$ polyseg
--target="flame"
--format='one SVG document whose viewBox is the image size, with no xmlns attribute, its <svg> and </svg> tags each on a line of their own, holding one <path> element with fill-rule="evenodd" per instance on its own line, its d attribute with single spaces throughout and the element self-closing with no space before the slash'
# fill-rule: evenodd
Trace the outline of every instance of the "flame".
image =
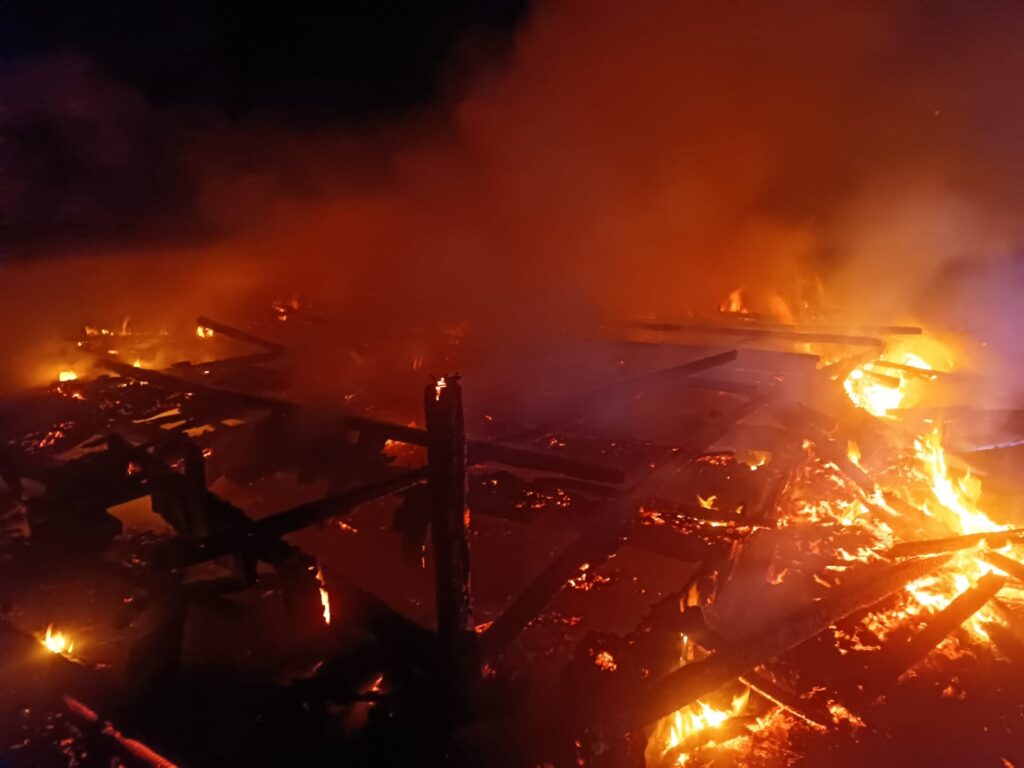
<svg viewBox="0 0 1024 768">
<path fill-rule="evenodd" d="M 319 586 L 319 590 L 323 611 L 323 618 L 325 625 L 330 625 L 331 619 L 330 598 L 325 583 L 322 571 L 318 566 L 316 573 L 316 579 Z"/>
<path fill-rule="evenodd" d="M 47 627 L 44 637 L 41 640 L 42 645 L 51 653 L 69 656 L 73 649 L 74 645 L 70 638 L 66 635 L 60 632 L 54 632 L 52 624 Z"/>
<path fill-rule="evenodd" d="M 212 329 L 201 325 L 197 325 L 195 333 L 198 338 L 204 339 L 208 339 L 214 337 L 215 333 Z"/>
<path fill-rule="evenodd" d="M 952 357 L 949 347 L 937 340 L 918 337 L 913 341 L 902 341 L 899 346 L 887 350 L 876 359 L 858 366 L 849 373 L 843 382 L 843 387 L 851 401 L 857 406 L 880 418 L 892 418 L 890 412 L 920 399 L 922 382 L 935 379 L 935 366 L 925 358 L 925 354 L 933 360 L 941 360 L 944 366 L 952 369 Z"/>
<path fill-rule="evenodd" d="M 945 511 L 951 514 L 953 523 L 958 532 L 963 534 L 980 533 L 1006 529 L 993 521 L 978 506 L 981 490 L 981 481 L 968 471 L 956 478 L 947 465 L 943 444 L 941 423 L 937 423 L 930 433 L 918 437 L 914 443 L 915 453 L 919 462 L 918 473 L 928 483 L 934 497 Z M 928 509 L 926 504 L 926 512 L 934 514 L 936 510 Z"/>
<path fill-rule="evenodd" d="M 738 457 L 740 462 L 747 465 L 751 471 L 755 471 L 759 468 L 763 466 L 771 459 L 772 455 L 771 451 L 755 450 L 749 450 L 744 453 L 742 457 Z"/>
<path fill-rule="evenodd" d="M 749 314 L 749 310 L 745 304 L 743 296 L 743 287 L 741 286 L 731 291 L 724 301 L 719 306 L 720 312 L 727 313 Z"/>
<path fill-rule="evenodd" d="M 662 758 L 673 752 L 673 765 L 682 766 L 686 764 L 689 753 L 677 751 L 680 746 L 700 732 L 723 725 L 727 720 L 745 713 L 749 698 L 749 688 L 745 690 L 733 697 L 729 706 L 725 708 L 717 708 L 703 701 L 699 700 L 662 719 L 656 726 L 651 740 L 653 744 L 657 744 Z"/>
<path fill-rule="evenodd" d="M 852 440 L 848 440 L 848 449 L 847 453 L 848 457 L 853 464 L 863 470 L 861 463 L 861 451 L 858 444 Z"/>
<path fill-rule="evenodd" d="M 444 390 L 448 385 L 445 377 L 440 377 L 435 384 L 435 400 L 438 401 L 440 400 L 442 390 Z"/>
<path fill-rule="evenodd" d="M 61 370 L 58 375 L 58 381 L 61 382 L 73 381 L 78 379 L 77 373 L 72 370 Z"/>
<path fill-rule="evenodd" d="M 711 495 L 706 498 L 702 497 L 698 493 L 697 498 L 698 503 L 701 508 L 711 510 L 716 509 L 715 504 L 717 500 L 717 495 Z"/>
</svg>

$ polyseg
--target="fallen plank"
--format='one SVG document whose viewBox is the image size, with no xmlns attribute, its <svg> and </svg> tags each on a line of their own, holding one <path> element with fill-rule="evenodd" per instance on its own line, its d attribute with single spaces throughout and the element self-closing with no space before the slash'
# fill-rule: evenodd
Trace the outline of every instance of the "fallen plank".
<svg viewBox="0 0 1024 768">
<path fill-rule="evenodd" d="M 209 329 L 218 334 L 259 347 L 265 350 L 279 355 L 286 352 L 286 348 L 282 345 L 266 340 L 244 331 L 204 316 L 199 316 L 196 321 L 198 326 Z"/>
<path fill-rule="evenodd" d="M 913 557 L 922 555 L 952 552 L 983 545 L 995 548 L 1001 547 L 1011 540 L 1017 540 L 1024 537 L 1024 529 L 1008 529 L 1003 531 L 976 533 L 943 538 L 904 542 L 894 545 L 889 552 L 890 557 L 895 558 Z"/>
<path fill-rule="evenodd" d="M 428 473 L 425 467 L 412 470 L 390 478 L 351 489 L 271 515 L 231 531 L 198 539 L 157 544 L 149 553 L 151 561 L 158 566 L 176 568 L 191 566 L 244 550 L 259 552 L 269 543 L 280 537 L 332 517 L 346 514 L 360 504 L 404 489 L 425 479 Z"/>
<path fill-rule="evenodd" d="M 928 619 L 924 628 L 903 644 L 881 650 L 884 660 L 879 662 L 880 667 L 888 673 L 894 681 L 909 671 L 921 661 L 948 635 L 967 621 L 997 594 L 1007 581 L 1007 577 L 990 572 L 979 579 L 975 586 L 964 591 L 950 602 L 945 608 Z"/>
<path fill-rule="evenodd" d="M 773 339 L 801 342 L 822 343 L 875 347 L 880 348 L 884 345 L 879 337 L 843 332 L 839 329 L 826 328 L 819 330 L 811 326 L 759 326 L 752 324 L 735 324 L 651 322 L 641 322 L 636 326 L 644 330 L 664 332 L 685 332 Z"/>
<path fill-rule="evenodd" d="M 481 650 L 486 657 L 498 654 L 541 612 L 551 599 L 580 568 L 586 562 L 590 568 L 597 568 L 619 548 L 628 535 L 636 510 L 652 488 L 693 460 L 741 420 L 761 407 L 766 400 L 758 399 L 744 404 L 725 417 L 698 431 L 681 450 L 672 452 L 651 471 L 616 498 L 608 501 L 598 519 L 585 532 L 554 558 L 542 572 L 511 603 L 482 637 Z"/>
<path fill-rule="evenodd" d="M 608 702 L 604 720 L 626 730 L 651 723 L 709 694 L 722 685 L 745 674 L 815 636 L 846 616 L 880 602 L 909 583 L 936 570 L 949 561 L 947 556 L 913 560 L 875 570 L 858 581 L 837 588 L 823 598 L 759 631 L 755 634 L 724 645 L 721 650 L 705 660 L 683 666 L 652 684 L 639 700 Z"/>
</svg>

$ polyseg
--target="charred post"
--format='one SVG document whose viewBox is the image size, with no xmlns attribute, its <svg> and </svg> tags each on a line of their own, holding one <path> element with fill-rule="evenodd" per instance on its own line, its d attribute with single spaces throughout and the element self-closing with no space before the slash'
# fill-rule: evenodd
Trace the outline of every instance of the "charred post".
<svg viewBox="0 0 1024 768">
<path fill-rule="evenodd" d="M 479 671 L 470 590 L 469 510 L 467 506 L 466 445 L 460 380 L 457 376 L 443 376 L 427 386 L 424 393 L 425 418 L 428 437 L 428 486 L 430 490 L 430 526 L 434 564 L 439 644 L 442 657 L 442 673 L 446 672 L 460 689 Z"/>
</svg>

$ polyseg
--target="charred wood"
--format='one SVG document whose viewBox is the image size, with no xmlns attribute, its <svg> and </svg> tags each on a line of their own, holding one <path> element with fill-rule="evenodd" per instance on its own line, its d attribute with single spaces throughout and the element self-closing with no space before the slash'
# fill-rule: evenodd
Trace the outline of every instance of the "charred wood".
<svg viewBox="0 0 1024 768">
<path fill-rule="evenodd" d="M 888 566 L 864 575 L 860 580 L 836 589 L 826 597 L 780 620 L 752 636 L 728 643 L 708 659 L 686 665 L 655 682 L 639 701 L 622 705 L 603 715 L 613 717 L 626 728 L 637 727 L 654 721 L 710 693 L 727 682 L 745 674 L 826 630 L 831 624 L 856 611 L 878 603 L 910 582 L 936 570 L 949 560 L 945 557 L 934 557 Z"/>
<path fill-rule="evenodd" d="M 902 542 L 893 546 L 889 553 L 892 558 L 912 557 L 929 554 L 937 554 L 958 551 L 983 545 L 996 548 L 1004 546 L 1007 542 L 1018 540 L 1024 536 L 1024 529 L 1010 529 L 1002 531 L 976 533 L 944 538 Z"/>
</svg>

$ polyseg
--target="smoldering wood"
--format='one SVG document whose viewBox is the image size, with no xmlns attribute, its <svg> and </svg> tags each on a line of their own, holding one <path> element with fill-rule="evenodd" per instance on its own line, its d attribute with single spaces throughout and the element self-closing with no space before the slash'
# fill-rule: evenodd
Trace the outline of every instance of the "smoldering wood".
<svg viewBox="0 0 1024 768">
<path fill-rule="evenodd" d="M 884 342 L 876 335 L 863 335 L 830 328 L 819 330 L 811 326 L 757 326 L 753 324 L 738 323 L 734 325 L 697 323 L 643 322 L 635 325 L 642 330 L 665 332 L 684 332 L 730 336 L 742 336 L 754 338 L 769 338 L 790 341 L 824 343 L 881 348 Z"/>
<path fill-rule="evenodd" d="M 770 702 L 780 707 L 813 728 L 822 731 L 828 730 L 833 724 L 831 716 L 826 709 L 804 699 L 795 693 L 779 685 L 766 675 L 755 670 L 739 677 L 740 682 L 746 685 L 754 692 Z"/>
<path fill-rule="evenodd" d="M 737 350 L 729 350 L 678 365 L 618 381 L 575 395 L 549 410 L 555 414 L 553 418 L 537 426 L 504 436 L 505 440 L 526 440 L 547 434 L 576 420 L 595 406 L 612 398 L 639 391 L 652 391 L 662 387 L 677 385 L 692 375 L 733 362 L 737 357 Z"/>
<path fill-rule="evenodd" d="M 603 718 L 614 720 L 626 729 L 641 727 L 675 711 L 710 693 L 726 683 L 779 656 L 824 631 L 832 624 L 853 613 L 878 603 L 910 582 L 929 574 L 946 564 L 949 559 L 946 555 L 910 561 L 877 569 L 865 569 L 859 580 L 837 588 L 820 600 L 778 621 L 755 634 L 729 643 L 708 659 L 683 666 L 652 684 L 641 700 L 634 702 L 615 702 L 605 708 Z"/>
<path fill-rule="evenodd" d="M 1002 531 L 975 533 L 943 538 L 901 542 L 893 546 L 889 551 L 889 555 L 894 558 L 916 557 L 922 555 L 952 552 L 985 545 L 992 548 L 999 548 L 1011 541 L 1016 541 L 1024 537 L 1024 529 L 1010 529 Z"/>
<path fill-rule="evenodd" d="M 594 570 L 622 545 L 631 528 L 633 519 L 641 501 L 657 483 L 677 472 L 679 468 L 691 462 L 737 423 L 763 406 L 767 399 L 757 398 L 736 408 L 733 412 L 697 431 L 680 450 L 672 450 L 656 466 L 617 497 L 611 499 L 603 506 L 601 516 L 590 525 L 587 530 L 558 554 L 532 582 L 509 604 L 484 635 L 481 642 L 482 651 L 486 658 L 500 653 L 543 609 L 551 599 L 580 568 L 585 562 Z"/>
<path fill-rule="evenodd" d="M 445 376 L 443 389 L 429 383 L 424 389 L 424 407 L 428 438 L 427 453 L 428 485 L 430 501 L 430 526 L 435 582 L 438 642 L 442 655 L 442 663 L 454 685 L 451 694 L 458 695 L 480 674 L 470 592 L 469 510 L 467 504 L 466 449 L 461 385 L 458 376 Z"/>
<path fill-rule="evenodd" d="M 618 468 L 535 450 L 481 440 L 469 439 L 466 444 L 469 464 L 493 463 L 540 471 L 557 473 L 601 483 L 623 483 L 625 473 Z M 102 356 L 99 364 L 121 376 L 147 382 L 174 391 L 194 392 L 223 403 L 232 403 L 239 407 L 284 411 L 292 411 L 301 408 L 298 404 L 283 400 L 207 386 L 159 371 L 131 366 Z M 358 431 L 364 431 L 400 442 L 425 447 L 427 443 L 426 431 L 418 428 L 355 416 L 343 416 L 339 426 Z"/>
<path fill-rule="evenodd" d="M 408 471 L 379 481 L 354 488 L 265 517 L 232 531 L 191 541 L 174 542 L 152 549 L 150 556 L 155 564 L 165 567 L 177 568 L 195 565 L 242 550 L 250 550 L 257 553 L 264 552 L 267 542 L 330 518 L 346 514 L 360 504 L 400 491 L 427 478 L 429 471 L 425 467 Z"/>
<path fill-rule="evenodd" d="M 1007 577 L 992 572 L 981 577 L 975 586 L 964 591 L 950 602 L 945 608 L 928 619 L 923 629 L 914 635 L 906 642 L 882 650 L 884 661 L 879 661 L 879 667 L 885 670 L 891 682 L 902 676 L 921 661 L 952 632 L 966 622 L 994 598 L 1006 583 Z"/>
<path fill-rule="evenodd" d="M 211 330 L 218 334 L 259 347 L 267 351 L 280 355 L 287 351 L 285 347 L 229 325 L 204 316 L 199 316 L 196 321 L 197 325 Z"/>
</svg>

